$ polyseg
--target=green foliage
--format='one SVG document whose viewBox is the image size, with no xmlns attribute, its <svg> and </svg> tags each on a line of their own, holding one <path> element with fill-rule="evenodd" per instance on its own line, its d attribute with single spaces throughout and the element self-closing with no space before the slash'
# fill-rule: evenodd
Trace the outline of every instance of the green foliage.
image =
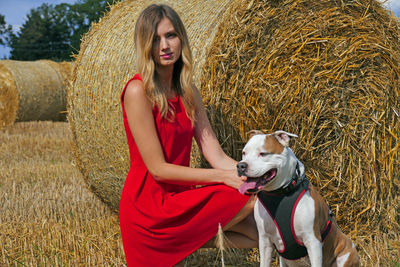
<svg viewBox="0 0 400 267">
<path fill-rule="evenodd" d="M 67 61 L 72 60 L 72 55 L 78 53 L 82 36 L 89 30 L 92 23 L 97 21 L 108 11 L 111 0 L 80 0 L 73 4 L 68 4 L 64 3 L 54 6 L 50 4 L 44 4 L 37 8 L 30 11 L 25 22 L 17 34 L 10 34 L 11 59 L 18 60 L 26 60 L 49 59 L 56 61 Z"/>
<path fill-rule="evenodd" d="M 68 59 L 68 55 L 64 55 L 69 46 L 68 41 L 71 30 L 67 26 L 65 15 L 68 7 L 65 5 L 57 5 L 55 8 L 50 5 L 44 4 L 36 9 L 32 9 L 30 13 L 27 16 L 27 21 L 25 22 L 17 35 L 13 34 L 11 36 L 10 48 L 12 48 L 11 53 L 11 59 L 24 60 L 32 60 L 45 58 L 52 59 L 58 59 L 63 60 Z"/>
<path fill-rule="evenodd" d="M 0 45 L 6 45 L 8 42 L 9 36 L 12 32 L 12 27 L 11 25 L 7 25 L 5 19 L 4 15 L 0 14 Z"/>
<path fill-rule="evenodd" d="M 71 25 L 74 29 L 71 38 L 71 46 L 75 48 L 76 51 L 78 51 L 80 46 L 81 38 L 90 28 L 92 22 L 97 22 L 109 9 L 109 3 L 113 1 L 109 0 L 107 1 L 103 0 L 81 0 L 76 4 L 72 5 L 70 10 L 68 19 Z"/>
</svg>

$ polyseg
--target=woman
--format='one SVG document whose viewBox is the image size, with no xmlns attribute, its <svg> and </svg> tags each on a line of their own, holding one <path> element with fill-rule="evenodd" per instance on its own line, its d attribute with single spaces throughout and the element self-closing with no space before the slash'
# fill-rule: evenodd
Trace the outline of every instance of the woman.
<svg viewBox="0 0 400 267">
<path fill-rule="evenodd" d="M 124 118 L 124 122 L 130 150 L 131 165 L 121 196 L 119 215 L 123 245 L 128 266 L 165 266 L 182 265 L 182 260 L 200 247 L 215 247 L 213 240 L 220 224 L 232 246 L 239 248 L 250 248 L 257 247 L 257 233 L 252 214 L 255 198 L 240 194 L 237 190 L 246 178 L 236 176 L 236 162 L 224 153 L 210 125 L 198 91 L 192 82 L 192 58 L 185 29 L 177 13 L 167 5 L 151 5 L 140 14 L 135 27 L 135 45 L 137 56 L 137 73 L 126 85 L 121 96 Z M 189 168 L 191 144 L 193 135 L 204 155 L 213 169 Z"/>
</svg>

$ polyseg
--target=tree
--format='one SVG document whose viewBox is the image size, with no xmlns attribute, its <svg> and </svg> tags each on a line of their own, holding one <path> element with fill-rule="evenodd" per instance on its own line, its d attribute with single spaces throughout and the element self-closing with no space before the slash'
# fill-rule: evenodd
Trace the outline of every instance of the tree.
<svg viewBox="0 0 400 267">
<path fill-rule="evenodd" d="M 83 35 L 88 32 L 93 22 L 98 22 L 99 19 L 104 16 L 105 13 L 109 11 L 109 4 L 113 0 L 79 0 L 76 4 L 72 5 L 68 17 L 69 22 L 71 27 L 75 28 L 71 37 L 71 46 L 76 50 L 74 51 L 79 51 L 81 40 Z"/>
<path fill-rule="evenodd" d="M 12 27 L 11 25 L 7 25 L 5 19 L 4 15 L 0 14 L 0 45 L 5 45 L 8 43 L 10 34 L 12 33 Z"/>
<path fill-rule="evenodd" d="M 11 34 L 9 43 L 11 48 L 11 59 L 20 60 L 26 60 L 49 59 L 57 61 L 72 60 L 72 55 L 78 53 L 82 37 L 90 28 L 92 22 L 96 22 L 109 10 L 109 3 L 113 0 L 80 0 L 76 3 L 71 5 L 63 3 L 55 6 L 47 4 L 44 4 L 35 9 L 31 9 L 26 21 L 17 34 Z"/>
<path fill-rule="evenodd" d="M 44 4 L 36 9 L 31 9 L 31 12 L 27 16 L 27 20 L 23 25 L 19 33 L 11 35 L 10 45 L 11 49 L 11 59 L 22 60 L 50 59 L 55 60 L 69 60 L 70 56 L 68 55 L 69 47 L 69 38 L 71 34 L 71 31 L 68 26 L 66 16 L 69 6 L 66 4 L 57 5 L 54 9 L 53 5 Z"/>
</svg>

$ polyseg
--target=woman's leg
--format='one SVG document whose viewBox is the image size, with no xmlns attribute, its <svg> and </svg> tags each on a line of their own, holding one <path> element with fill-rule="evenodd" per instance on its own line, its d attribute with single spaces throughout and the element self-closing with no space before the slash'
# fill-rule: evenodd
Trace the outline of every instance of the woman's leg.
<svg viewBox="0 0 400 267">
<path fill-rule="evenodd" d="M 227 247 L 238 248 L 258 248 L 258 233 L 256 224 L 252 212 L 244 219 L 227 230 L 224 231 L 224 235 L 227 240 Z"/>
<path fill-rule="evenodd" d="M 252 195 L 249 199 L 245 205 L 223 229 L 224 231 L 224 239 L 227 240 L 225 246 L 232 248 L 258 248 L 258 236 L 257 227 L 253 215 L 254 205 L 257 199 L 256 195 Z M 202 246 L 202 248 L 216 248 L 216 237 L 214 237 L 211 239 Z M 175 267 L 179 267 L 184 266 L 184 259 L 182 261 L 176 264 Z"/>
<path fill-rule="evenodd" d="M 258 234 L 256 225 L 253 218 L 251 213 L 249 216 L 244 219 L 240 222 L 230 228 L 230 229 L 223 232 L 224 246 L 231 248 L 258 248 Z M 202 246 L 204 248 L 216 248 L 217 246 L 216 237 L 214 237 L 211 239 Z"/>
<path fill-rule="evenodd" d="M 244 206 L 227 225 L 223 228 L 224 232 L 224 236 L 227 241 L 225 245 L 228 247 L 239 248 L 254 248 L 258 247 L 258 235 L 257 228 L 256 224 L 254 220 L 253 213 L 254 205 L 257 199 L 256 195 L 253 195 Z M 207 248 L 216 248 L 216 242 L 215 244 L 216 236 L 203 245 L 202 247 Z"/>
<path fill-rule="evenodd" d="M 253 216 L 253 212 L 255 203 L 257 199 L 257 197 L 256 195 L 252 195 L 242 209 L 233 217 L 231 221 L 228 222 L 223 229 L 225 231 L 230 229 L 235 225 L 242 221 L 242 220 L 250 215 Z"/>
</svg>

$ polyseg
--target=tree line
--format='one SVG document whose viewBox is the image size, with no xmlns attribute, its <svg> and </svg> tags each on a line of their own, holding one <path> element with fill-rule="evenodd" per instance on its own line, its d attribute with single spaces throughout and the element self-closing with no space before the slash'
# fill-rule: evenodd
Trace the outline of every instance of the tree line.
<svg viewBox="0 0 400 267">
<path fill-rule="evenodd" d="M 43 4 L 37 8 L 31 9 L 27 16 L 26 20 L 20 29 L 15 33 L 11 26 L 6 23 L 4 15 L 0 14 L 0 45 L 8 45 L 11 49 L 9 59 L 18 60 L 25 60 L 29 61 L 41 59 L 48 59 L 56 61 L 69 61 L 73 60 L 72 55 L 78 53 L 82 37 L 90 28 L 91 24 L 98 21 L 105 13 L 109 11 L 110 4 L 116 2 L 116 0 L 78 0 L 73 4 L 62 3 L 57 5 L 47 4 Z"/>
</svg>

